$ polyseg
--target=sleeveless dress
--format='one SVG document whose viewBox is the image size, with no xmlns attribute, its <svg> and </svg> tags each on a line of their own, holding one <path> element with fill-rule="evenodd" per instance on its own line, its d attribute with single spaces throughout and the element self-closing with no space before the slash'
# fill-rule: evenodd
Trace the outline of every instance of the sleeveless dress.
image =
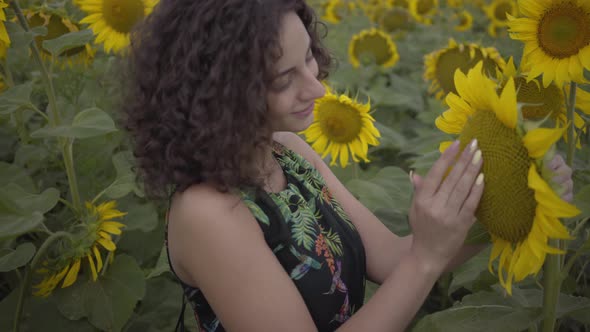
<svg viewBox="0 0 590 332">
<path fill-rule="evenodd" d="M 264 234 L 265 241 L 296 286 L 305 302 L 316 326 L 319 331 L 334 331 L 363 305 L 365 289 L 366 273 L 365 251 L 358 232 L 340 205 L 332 196 L 319 172 L 301 156 L 277 142 L 273 145 L 273 155 L 280 165 L 287 180 L 287 188 L 278 193 L 241 191 L 242 199 L 256 219 Z M 185 298 L 191 305 L 198 324 L 202 331 L 225 331 L 223 327 L 201 291 L 184 283 L 175 273 L 170 263 L 170 268 L 183 288 Z M 182 325 L 181 318 L 176 326 Z M 167 247 L 167 233 L 165 241 Z"/>
</svg>

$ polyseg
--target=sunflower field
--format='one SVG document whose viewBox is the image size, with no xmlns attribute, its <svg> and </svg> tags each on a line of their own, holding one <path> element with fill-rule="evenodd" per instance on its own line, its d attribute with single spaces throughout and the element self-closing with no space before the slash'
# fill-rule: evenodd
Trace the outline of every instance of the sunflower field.
<svg viewBox="0 0 590 332">
<path fill-rule="evenodd" d="M 488 243 L 487 248 L 453 272 L 440 277 L 408 329 L 412 331 L 590 331 L 590 69 L 590 0 L 307 0 L 327 28 L 325 43 L 339 62 L 326 81 L 327 94 L 315 103 L 314 123 L 300 135 L 319 153 L 349 190 L 389 228 L 402 237 L 410 232 L 407 219 L 412 193 L 409 171 L 424 175 L 444 150 L 456 139 L 463 148 L 476 137 L 484 159 L 485 190 L 477 214 L 478 221 L 468 234 L 467 243 Z M 0 331 L 173 331 L 182 305 L 182 289 L 169 270 L 164 242 L 166 206 L 148 201 L 136 180 L 129 140 L 118 120 L 122 91 L 120 67 L 124 62 L 131 28 L 157 8 L 158 0 L 0 0 L 0 272 Z M 573 170 L 574 197 L 565 197 L 551 162 L 559 154 Z M 186 308 L 185 320 L 188 330 L 198 330 L 190 308 Z M 365 297 L 369 299 L 378 286 L 369 283 Z"/>
</svg>

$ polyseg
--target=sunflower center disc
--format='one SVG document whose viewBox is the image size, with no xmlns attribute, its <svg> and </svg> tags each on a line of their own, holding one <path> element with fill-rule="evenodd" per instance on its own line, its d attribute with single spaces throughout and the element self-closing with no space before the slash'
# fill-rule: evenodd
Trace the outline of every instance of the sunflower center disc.
<svg viewBox="0 0 590 332">
<path fill-rule="evenodd" d="M 318 113 L 318 120 L 323 133 L 324 133 L 328 139 L 339 143 L 350 143 L 359 136 L 362 128 L 362 118 L 358 111 L 351 106 L 339 103 L 334 101 L 326 103 L 321 112 Z"/>
<path fill-rule="evenodd" d="M 387 10 L 380 16 L 379 21 L 381 26 L 384 30 L 388 32 L 392 32 L 398 30 L 400 30 L 406 27 L 410 24 L 410 19 L 409 15 L 407 11 L 401 8 L 392 8 Z"/>
<path fill-rule="evenodd" d="M 534 191 L 528 187 L 528 173 L 531 162 L 526 148 L 514 130 L 506 127 L 491 111 L 477 111 L 467 122 L 459 138 L 464 148 L 473 138 L 477 138 L 479 146 L 483 156 L 483 172 L 485 176 L 485 189 L 475 216 L 490 233 L 502 239 L 515 243 L 525 239 L 529 233 L 533 223 L 537 204 L 534 195 Z"/>
<path fill-rule="evenodd" d="M 485 73 L 494 74 L 497 66 L 493 60 L 487 57 L 484 58 L 482 51 L 476 48 L 473 53 L 474 54 L 473 59 L 470 55 L 470 47 L 465 45 L 461 45 L 458 47 L 452 48 L 445 51 L 440 55 L 436 63 L 435 74 L 438 83 L 445 94 L 452 92 L 456 94 L 457 93 L 454 81 L 454 74 L 457 69 L 461 69 L 462 73 L 467 73 L 469 69 L 473 68 L 479 61 L 483 60 L 484 62 L 483 68 Z"/>
<path fill-rule="evenodd" d="M 134 25 L 144 17 L 144 5 L 142 0 L 103 0 L 103 16 L 108 26 L 120 33 L 129 33 Z"/>
<path fill-rule="evenodd" d="M 354 53 L 357 58 L 361 59 L 360 63 L 370 63 L 374 60 L 377 65 L 381 65 L 387 62 L 393 55 L 386 40 L 382 36 L 374 34 L 376 35 L 366 35 L 362 37 L 357 41 L 354 49 Z"/>
<path fill-rule="evenodd" d="M 495 19 L 499 21 L 506 21 L 507 19 L 507 13 L 512 13 L 512 6 L 510 3 L 506 2 L 502 2 L 495 7 L 494 14 Z"/>
<path fill-rule="evenodd" d="M 527 82 L 526 78 L 522 77 L 517 77 L 515 80 L 515 85 L 517 92 L 517 101 L 520 103 L 529 104 L 531 105 L 523 105 L 522 110 L 523 117 L 526 119 L 537 120 L 544 118 L 549 114 L 551 118 L 556 119 L 564 102 L 563 98 L 560 91 L 554 83 L 545 88 L 536 81 Z"/>
<path fill-rule="evenodd" d="M 426 14 L 433 9 L 434 5 L 434 1 L 432 0 L 419 0 L 417 4 L 417 12 L 419 15 L 423 15 Z"/>
<path fill-rule="evenodd" d="M 38 48 L 44 53 L 48 55 L 52 54 L 44 48 L 42 46 L 43 41 L 52 39 L 56 38 L 73 31 L 62 21 L 62 18 L 56 15 L 51 15 L 47 21 L 37 13 L 33 15 L 28 19 L 30 27 L 35 27 L 44 25 L 47 29 L 47 34 L 44 36 L 40 36 L 34 37 Z M 72 48 L 58 55 L 63 56 L 72 56 L 77 54 L 85 50 L 84 46 Z"/>
<path fill-rule="evenodd" d="M 570 2 L 563 2 L 546 11 L 539 23 L 537 32 L 539 45 L 549 56 L 560 59 L 566 58 L 578 54 L 579 51 L 590 44 L 590 14 L 580 7 Z"/>
</svg>

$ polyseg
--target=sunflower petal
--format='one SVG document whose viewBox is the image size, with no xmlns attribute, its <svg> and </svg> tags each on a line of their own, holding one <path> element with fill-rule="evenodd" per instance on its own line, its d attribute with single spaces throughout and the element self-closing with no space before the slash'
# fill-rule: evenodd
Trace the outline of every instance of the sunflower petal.
<svg viewBox="0 0 590 332">
<path fill-rule="evenodd" d="M 71 268 L 65 277 L 62 287 L 63 288 L 70 286 L 76 281 L 77 277 L 80 267 L 81 259 L 79 258 L 72 264 Z"/>
<path fill-rule="evenodd" d="M 543 157 L 552 146 L 556 142 L 561 138 L 566 127 L 556 129 L 542 128 L 538 128 L 530 130 L 525 135 L 522 140 L 523 143 L 527 149 L 530 157 L 537 159 Z"/>
</svg>

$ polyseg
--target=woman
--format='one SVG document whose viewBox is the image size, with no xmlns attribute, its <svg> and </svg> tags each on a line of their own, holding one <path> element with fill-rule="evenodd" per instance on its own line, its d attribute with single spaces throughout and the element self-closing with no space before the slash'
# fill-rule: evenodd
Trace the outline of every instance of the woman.
<svg viewBox="0 0 590 332">
<path fill-rule="evenodd" d="M 126 105 L 128 129 L 132 135 L 139 170 L 148 193 L 157 198 L 171 194 L 167 238 L 170 266 L 182 284 L 201 328 L 213 331 L 401 331 L 407 326 L 440 274 L 474 255 L 481 248 L 462 246 L 483 190 L 482 157 L 475 141 L 461 153 L 456 143 L 443 154 L 425 177 L 411 176 L 415 189 L 409 220 L 414 234 L 401 238 L 392 233 L 342 185 L 323 161 L 296 133 L 308 127 L 313 120 L 314 101 L 326 92 L 320 80 L 326 78 L 332 59 L 321 43 L 314 11 L 301 0 L 162 0 L 132 41 L 131 57 L 133 90 Z M 382 285 L 367 303 L 363 303 L 365 278 Z M 443 180 L 444 174 L 451 165 L 454 170 Z M 560 180 L 567 183 L 570 174 Z M 557 160 L 562 169 L 569 169 Z"/>
</svg>

